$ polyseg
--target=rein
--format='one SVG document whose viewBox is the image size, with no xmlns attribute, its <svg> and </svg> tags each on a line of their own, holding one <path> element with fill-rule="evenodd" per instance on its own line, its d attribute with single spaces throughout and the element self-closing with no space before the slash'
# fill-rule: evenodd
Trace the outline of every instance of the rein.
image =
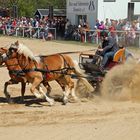
<svg viewBox="0 0 140 140">
<path fill-rule="evenodd" d="M 98 49 L 89 49 L 91 50 L 79 51 L 75 51 L 63 52 L 53 54 L 51 55 L 60 54 L 58 55 L 65 54 L 69 54 L 80 53 L 92 51 L 96 51 Z M 46 55 L 40 55 L 38 56 L 44 57 L 48 56 Z M 50 56 L 50 55 L 49 54 L 49 56 Z"/>
<path fill-rule="evenodd" d="M 26 73 L 30 72 L 35 71 L 43 73 L 46 73 L 59 74 L 72 76 L 70 77 L 76 79 L 79 77 L 90 79 L 93 78 L 91 79 L 96 79 L 96 78 L 88 76 L 85 76 L 73 74 L 69 74 L 68 71 L 70 70 L 74 70 L 74 68 L 72 68 L 68 67 L 70 68 L 65 68 L 54 70 L 47 70 L 35 68 L 33 69 L 19 70 L 13 70 L 8 72 L 11 72 L 13 74 L 18 74 L 16 75 L 22 76 Z"/>
<path fill-rule="evenodd" d="M 29 69 L 15 70 L 9 70 L 10 72 L 17 73 L 26 73 L 34 71 L 36 71 L 44 73 L 55 73 L 62 74 L 66 74 L 68 70 L 72 70 L 75 68 L 65 68 L 54 70 L 43 69 L 33 68 L 34 69 Z"/>
<path fill-rule="evenodd" d="M 90 49 L 92 50 L 81 51 L 67 52 L 55 53 L 61 56 L 63 58 L 64 62 L 64 68 L 55 70 L 43 69 L 38 69 L 34 61 L 35 68 L 27 69 L 26 68 L 28 64 L 25 64 L 25 65 L 24 69 L 18 70 L 9 70 L 9 73 L 19 75 L 26 73 L 35 71 L 45 73 L 61 74 L 66 75 L 70 75 L 72 77 L 77 77 L 76 75 L 72 74 L 68 74 L 69 69 L 70 70 L 74 70 L 74 68 L 69 66 L 69 65 L 66 61 L 63 55 L 61 54 L 68 54 L 75 53 L 79 53 L 91 51 L 95 51 L 95 49 Z M 10 58 L 7 54 L 8 59 L 13 59 L 11 58 Z M 43 57 L 43 55 L 39 56 L 42 57 Z M 18 65 L 20 64 L 15 64 Z M 19 59 L 18 60 L 19 62 Z"/>
<path fill-rule="evenodd" d="M 72 51 L 66 52 L 56 53 L 59 54 L 68 54 L 79 53 L 92 51 L 96 51 L 98 49 L 89 49 L 91 50 L 79 51 Z"/>
</svg>

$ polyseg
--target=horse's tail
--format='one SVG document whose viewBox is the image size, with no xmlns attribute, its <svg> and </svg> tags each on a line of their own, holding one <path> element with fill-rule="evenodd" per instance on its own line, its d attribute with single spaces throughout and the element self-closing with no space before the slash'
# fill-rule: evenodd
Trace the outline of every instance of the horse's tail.
<svg viewBox="0 0 140 140">
<path fill-rule="evenodd" d="M 85 78 L 86 76 L 81 70 L 78 65 L 78 62 L 76 61 L 74 61 L 74 72 L 77 76 L 78 80 L 77 79 L 76 89 L 79 93 L 80 91 L 80 96 L 86 96 L 93 92 L 94 90 L 93 86 L 89 83 L 87 79 Z"/>
</svg>

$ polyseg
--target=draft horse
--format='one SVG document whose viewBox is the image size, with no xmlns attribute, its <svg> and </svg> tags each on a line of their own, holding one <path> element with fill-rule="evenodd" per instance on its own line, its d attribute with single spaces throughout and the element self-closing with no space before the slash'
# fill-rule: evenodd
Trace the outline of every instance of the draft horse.
<svg viewBox="0 0 140 140">
<path fill-rule="evenodd" d="M 11 85 L 21 83 L 21 97 L 20 101 L 23 102 L 24 100 L 24 96 L 26 85 L 27 79 L 25 78 L 25 74 L 21 72 L 19 73 L 17 72 L 22 70 L 21 69 L 16 58 L 6 59 L 6 57 L 5 53 L 7 52 L 8 48 L 3 47 L 1 48 L 0 49 L 0 65 L 3 65 L 4 62 L 9 72 L 9 75 L 11 79 L 9 81 L 5 82 L 4 87 L 4 93 L 8 102 L 8 103 L 12 103 L 14 101 L 12 101 L 9 93 L 7 89 L 9 85 Z"/>
<path fill-rule="evenodd" d="M 7 68 L 9 72 L 9 75 L 11 79 L 5 82 L 4 87 L 4 93 L 8 102 L 9 103 L 13 103 L 13 100 L 12 100 L 8 91 L 8 89 L 7 91 L 9 85 L 11 85 L 21 83 L 21 97 L 20 102 L 24 102 L 24 96 L 26 87 L 26 83 L 28 83 L 26 76 L 25 78 L 25 74 L 22 70 L 18 63 L 18 62 L 17 58 L 13 58 L 7 59 L 6 55 L 5 54 L 7 53 L 8 49 L 7 47 L 1 47 L 0 50 L 0 65 L 6 64 L 5 65 Z M 51 88 L 49 84 L 47 83 L 43 83 L 47 89 L 48 94 L 49 93 L 51 92 Z"/>
<path fill-rule="evenodd" d="M 43 82 L 48 82 L 54 80 L 59 81 L 60 84 L 63 85 L 64 89 L 63 90 L 63 102 L 65 105 L 68 101 L 68 97 L 70 93 L 74 99 L 77 99 L 74 88 L 74 82 L 71 77 L 70 75 L 71 73 L 75 73 L 82 83 L 84 83 L 84 87 L 88 90 L 85 90 L 89 92 L 93 91 L 93 88 L 85 78 L 84 79 L 81 73 L 70 56 L 63 54 L 54 54 L 47 56 L 38 57 L 38 60 L 33 54 L 31 50 L 26 46 L 22 44 L 21 45 L 18 41 L 16 42 L 11 44 L 6 54 L 7 58 L 7 59 L 16 58 L 20 67 L 21 67 L 22 71 L 24 72 L 28 82 L 29 82 L 32 84 L 30 89 L 31 93 L 35 95 L 37 97 L 39 96 L 35 90 L 37 88 L 39 88 L 40 83 Z M 43 90 L 39 90 L 42 92 L 40 92 L 45 98 L 48 101 L 50 105 L 53 105 L 54 104 L 54 100 L 47 96 Z M 61 72 L 62 69 L 66 71 L 65 72 Z M 57 71 L 61 70 L 60 71 L 60 72 Z M 53 72 L 56 71 L 58 72 Z"/>
</svg>

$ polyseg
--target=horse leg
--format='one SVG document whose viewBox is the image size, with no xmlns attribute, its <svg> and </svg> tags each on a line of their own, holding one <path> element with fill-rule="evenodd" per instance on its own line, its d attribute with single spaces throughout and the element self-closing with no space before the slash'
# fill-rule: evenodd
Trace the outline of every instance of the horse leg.
<svg viewBox="0 0 140 140">
<path fill-rule="evenodd" d="M 68 85 L 65 89 L 67 90 L 63 91 L 63 105 L 66 105 L 68 102 L 68 97 L 70 93 L 70 89 L 68 87 Z"/>
<path fill-rule="evenodd" d="M 64 77 L 62 79 L 62 77 L 56 80 L 56 82 L 61 86 L 63 93 L 63 105 L 66 105 L 68 101 L 68 97 L 70 92 L 66 89 L 68 89 L 67 83 Z"/>
<path fill-rule="evenodd" d="M 71 90 L 74 86 L 74 82 L 72 82 L 69 76 L 62 76 L 64 77 L 60 77 L 60 78 L 56 80 L 61 87 L 63 91 L 63 105 L 66 105 L 68 101 L 68 97 L 70 93 L 71 95 Z M 74 95 L 74 91 L 72 95 L 75 97 Z"/>
<path fill-rule="evenodd" d="M 70 91 L 66 92 L 66 87 L 67 85 L 65 81 L 62 81 L 62 78 L 58 78 L 60 79 L 56 79 L 56 81 L 60 86 L 62 88 L 63 94 L 63 103 L 65 106 L 68 101 L 69 92 Z M 47 91 L 47 95 L 49 95 L 51 91 L 52 88 L 50 86 L 48 82 L 43 82 L 43 85 L 46 87 Z"/>
<path fill-rule="evenodd" d="M 47 103 L 48 101 L 51 107 L 54 103 L 54 100 L 48 97 L 44 91 L 43 90 L 41 86 L 39 86 L 39 90 L 40 94 L 42 94 L 44 96 L 47 101 Z"/>
<path fill-rule="evenodd" d="M 75 94 L 74 83 L 71 78 L 70 76 L 64 76 L 62 77 L 57 80 L 56 80 L 61 87 L 63 91 L 63 105 L 66 105 L 68 101 L 68 96 L 71 95 L 74 100 L 77 100 L 78 98 Z"/>
<path fill-rule="evenodd" d="M 41 79 L 39 79 L 35 78 L 30 89 L 31 93 L 33 94 L 38 98 L 40 98 L 41 97 L 42 99 L 42 96 L 35 92 L 35 88 L 36 89 L 39 87 L 39 92 L 43 94 L 44 95 L 46 100 L 47 100 L 47 103 L 48 101 L 51 106 L 54 104 L 54 100 L 49 98 L 45 93 L 41 87 L 42 86 L 38 86 L 40 85 L 41 81 Z"/>
<path fill-rule="evenodd" d="M 7 90 L 8 85 L 10 85 L 15 84 L 13 80 L 11 78 L 9 81 L 5 82 L 4 87 L 4 93 L 6 98 L 8 102 L 9 103 L 13 103 L 13 101 L 10 96 L 9 92 Z"/>
<path fill-rule="evenodd" d="M 71 91 L 71 95 L 76 102 L 78 99 L 78 98 L 75 93 L 75 88 L 72 88 Z"/>
<path fill-rule="evenodd" d="M 72 77 L 67 76 L 66 79 L 68 86 L 68 91 L 66 92 L 70 92 L 69 93 L 75 101 L 76 100 L 78 99 L 78 98 L 75 93 L 74 83 L 71 78 Z"/>
<path fill-rule="evenodd" d="M 66 82 L 64 85 L 64 82 L 60 82 L 62 81 L 57 79 L 56 81 L 61 87 L 64 92 L 65 90 L 66 86 Z"/>
<path fill-rule="evenodd" d="M 47 81 L 43 81 L 43 84 L 47 91 L 46 95 L 49 96 L 51 92 L 52 88 L 51 87 Z"/>
<path fill-rule="evenodd" d="M 26 83 L 25 82 L 21 82 L 21 96 L 20 101 L 23 102 L 24 102 L 24 95 L 26 87 Z"/>
</svg>

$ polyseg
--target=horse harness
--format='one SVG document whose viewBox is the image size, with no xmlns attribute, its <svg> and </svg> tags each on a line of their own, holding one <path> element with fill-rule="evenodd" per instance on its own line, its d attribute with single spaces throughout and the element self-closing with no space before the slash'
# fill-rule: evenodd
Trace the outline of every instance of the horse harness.
<svg viewBox="0 0 140 140">
<path fill-rule="evenodd" d="M 45 66 L 45 70 L 35 68 L 37 69 L 34 70 L 42 72 L 43 74 L 44 72 L 43 77 L 45 74 L 45 77 L 47 73 L 47 75 L 52 74 L 56 74 L 69 75 L 68 72 L 70 70 L 74 70 L 74 68 L 70 66 L 67 62 L 65 58 L 62 54 L 58 54 L 63 60 L 64 61 L 64 65 L 63 68 L 55 70 L 49 70 L 47 63 Z M 41 62 L 43 63 L 44 62 L 43 59 L 44 56 L 40 56 Z M 45 57 L 47 57 L 46 55 Z"/>
<path fill-rule="evenodd" d="M 47 64 L 43 66 L 45 66 L 45 69 L 41 69 L 37 68 L 37 63 L 36 65 L 35 61 L 33 61 L 35 66 L 35 68 L 30 69 L 26 69 L 26 68 L 28 64 L 25 65 L 24 69 L 18 70 L 9 70 L 9 74 L 13 74 L 17 76 L 25 76 L 25 73 L 31 72 L 35 71 L 43 73 L 43 76 L 47 74 L 56 74 L 69 75 L 68 72 L 70 70 L 74 70 L 74 68 L 69 65 L 63 55 L 59 53 L 58 55 L 61 56 L 62 60 L 63 58 L 64 64 L 64 68 L 55 70 L 49 70 Z M 10 58 L 7 54 L 6 52 L 6 56 L 2 57 L 0 57 L 0 59 L 5 60 L 7 60 L 8 57 L 8 59 L 12 59 L 14 58 Z M 38 56 L 40 57 L 40 60 L 43 64 L 43 57 L 45 56 Z M 7 66 L 14 66 L 19 65 L 18 62 L 17 64 L 9 65 Z M 47 57 L 46 55 L 45 57 Z"/>
</svg>

